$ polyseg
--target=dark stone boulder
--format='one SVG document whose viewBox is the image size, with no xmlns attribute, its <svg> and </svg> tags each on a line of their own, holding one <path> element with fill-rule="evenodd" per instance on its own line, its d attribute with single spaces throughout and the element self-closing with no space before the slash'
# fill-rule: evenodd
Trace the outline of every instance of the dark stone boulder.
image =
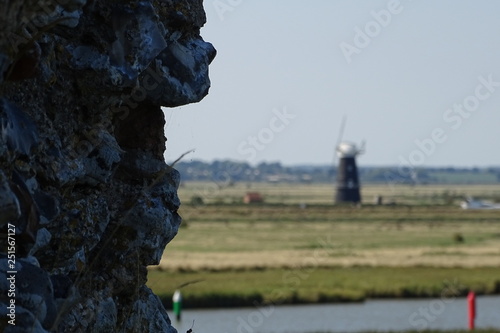
<svg viewBox="0 0 500 333">
<path fill-rule="evenodd" d="M 176 332 L 158 298 L 145 285 L 148 265 L 158 264 L 166 244 L 177 234 L 181 220 L 177 212 L 180 204 L 177 194 L 180 178 L 178 172 L 166 164 L 163 157 L 165 149 L 163 107 L 172 107 L 200 101 L 209 91 L 208 67 L 215 55 L 215 49 L 201 38 L 199 32 L 206 20 L 201 0 L 110 1 L 106 0 L 57 0 L 37 1 L 6 0 L 0 12 L 0 290 L 0 331 L 9 332 Z M 15 326 L 11 325 L 8 306 L 15 299 Z"/>
</svg>

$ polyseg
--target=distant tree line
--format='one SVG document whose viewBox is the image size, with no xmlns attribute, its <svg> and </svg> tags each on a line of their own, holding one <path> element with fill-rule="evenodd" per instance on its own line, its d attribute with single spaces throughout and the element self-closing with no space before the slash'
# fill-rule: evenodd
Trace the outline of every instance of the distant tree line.
<svg viewBox="0 0 500 333">
<path fill-rule="evenodd" d="M 334 182 L 336 177 L 336 168 L 327 165 L 321 166 L 307 165 L 285 166 L 278 162 L 262 163 L 254 166 L 244 162 L 226 160 L 210 162 L 195 161 L 176 163 L 175 168 L 181 173 L 182 181 L 210 181 L 222 185 L 229 185 L 235 182 L 263 182 L 278 183 L 282 182 L 311 183 L 317 183 Z M 401 170 L 397 167 L 359 167 L 360 179 L 362 183 L 386 183 L 417 184 L 483 184 L 500 183 L 500 167 L 480 168 L 460 168 L 448 167 L 438 168 L 434 167 L 413 169 L 409 172 Z"/>
</svg>

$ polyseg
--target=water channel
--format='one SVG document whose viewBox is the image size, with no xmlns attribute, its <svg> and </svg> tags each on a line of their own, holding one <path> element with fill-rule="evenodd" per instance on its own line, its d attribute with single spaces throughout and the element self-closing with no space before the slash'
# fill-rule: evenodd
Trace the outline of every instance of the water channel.
<svg viewBox="0 0 500 333">
<path fill-rule="evenodd" d="M 288 333 L 353 332 L 374 331 L 383 332 L 401 330 L 441 329 L 445 330 L 467 329 L 468 321 L 466 298 L 447 299 L 389 300 L 370 300 L 363 303 L 284 306 L 275 306 L 229 309 L 192 310 L 188 309 L 183 311 L 181 321 L 172 320 L 179 333 L 185 333 L 192 325 L 194 320 L 193 333 Z M 476 305 L 477 309 L 476 328 L 487 328 L 491 327 L 500 329 L 500 296 L 478 296 Z"/>
</svg>

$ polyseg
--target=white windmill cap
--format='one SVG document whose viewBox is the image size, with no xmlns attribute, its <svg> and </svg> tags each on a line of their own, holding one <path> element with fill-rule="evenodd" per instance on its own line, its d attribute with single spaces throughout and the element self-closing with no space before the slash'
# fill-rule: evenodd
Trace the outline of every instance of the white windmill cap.
<svg viewBox="0 0 500 333">
<path fill-rule="evenodd" d="M 349 142 L 341 142 L 337 147 L 337 153 L 339 157 L 354 157 L 361 152 L 357 149 L 356 144 Z"/>
</svg>

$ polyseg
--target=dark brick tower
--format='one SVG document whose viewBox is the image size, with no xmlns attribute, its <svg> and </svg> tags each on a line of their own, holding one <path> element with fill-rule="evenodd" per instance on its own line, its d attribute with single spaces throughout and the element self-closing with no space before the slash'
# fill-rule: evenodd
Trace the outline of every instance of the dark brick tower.
<svg viewBox="0 0 500 333">
<path fill-rule="evenodd" d="M 359 203 L 361 200 L 359 178 L 355 158 L 358 154 L 362 153 L 362 149 L 357 149 L 353 143 L 343 142 L 338 145 L 337 150 L 339 161 L 336 184 L 335 203 L 347 203 L 345 202 Z"/>
</svg>

